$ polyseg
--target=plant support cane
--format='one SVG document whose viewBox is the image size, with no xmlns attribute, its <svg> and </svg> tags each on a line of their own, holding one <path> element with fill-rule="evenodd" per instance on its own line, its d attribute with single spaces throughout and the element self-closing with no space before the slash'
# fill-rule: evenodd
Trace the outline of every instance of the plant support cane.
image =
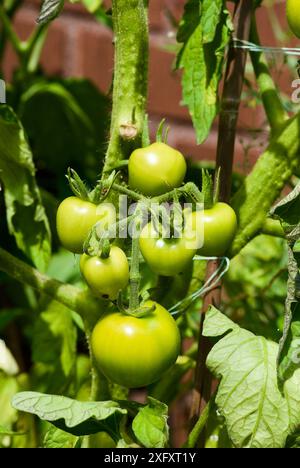
<svg viewBox="0 0 300 468">
<path fill-rule="evenodd" d="M 231 191 L 231 183 L 236 127 L 243 83 L 246 60 L 246 52 L 243 50 L 235 50 L 232 43 L 229 52 L 223 92 L 221 104 L 221 109 L 219 125 L 216 170 L 216 174 L 220 174 L 219 186 L 220 188 L 219 201 L 229 202 Z M 211 345 L 207 338 L 202 336 L 202 332 L 205 313 L 211 304 L 219 308 L 221 297 L 221 283 L 218 283 L 204 298 L 200 326 L 198 355 L 195 376 L 195 386 L 193 394 L 193 399 L 191 415 L 191 422 L 193 426 L 198 419 L 203 409 L 210 400 L 212 389 L 212 377 L 205 364 L 207 356 L 211 348 Z M 237 4 L 234 17 L 235 33 L 238 39 L 248 40 L 250 31 L 251 18 L 253 6 L 253 2 L 248 0 L 242 0 Z M 209 261 L 207 268 L 207 279 L 219 268 L 219 260 Z"/>
</svg>

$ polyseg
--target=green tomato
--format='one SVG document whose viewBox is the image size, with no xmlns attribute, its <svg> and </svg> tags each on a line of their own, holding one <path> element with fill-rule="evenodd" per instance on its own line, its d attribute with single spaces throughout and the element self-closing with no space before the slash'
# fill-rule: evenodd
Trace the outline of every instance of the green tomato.
<svg viewBox="0 0 300 468">
<path fill-rule="evenodd" d="M 227 204 L 221 202 L 216 204 L 210 209 L 193 212 L 188 222 L 189 229 L 198 233 L 197 243 L 201 241 L 198 252 L 201 256 L 223 256 L 230 247 L 235 235 L 237 228 L 237 218 L 233 209 Z"/>
<path fill-rule="evenodd" d="M 187 166 L 184 158 L 182 154 L 173 148 L 163 143 L 157 142 L 147 147 L 138 149 L 131 154 L 128 167 L 129 175 L 129 184 L 131 188 L 140 192 L 148 196 L 158 196 L 181 185 L 185 177 Z"/>
<path fill-rule="evenodd" d="M 153 225 L 149 223 L 142 230 L 139 242 L 141 253 L 152 271 L 157 274 L 163 276 L 174 276 L 185 271 L 190 264 L 197 250 L 193 244 L 191 245 L 185 235 L 185 230 L 179 238 L 163 238 L 158 235 Z"/>
<path fill-rule="evenodd" d="M 286 11 L 288 23 L 293 33 L 299 38 L 300 38 L 300 0 L 287 0 L 286 7 Z"/>
<path fill-rule="evenodd" d="M 180 351 L 180 334 L 176 323 L 167 310 L 155 302 L 147 301 L 143 306 L 148 307 L 155 305 L 155 310 L 145 316 L 138 318 L 118 312 L 108 313 L 101 318 L 92 332 L 91 341 L 92 351 L 99 369 L 111 381 L 125 387 L 132 388 L 144 387 L 156 381 L 175 363 Z"/>
<path fill-rule="evenodd" d="M 118 247 L 112 245 L 108 259 L 95 256 L 91 257 L 85 254 L 82 255 L 80 259 L 80 268 L 83 276 L 89 287 L 95 295 L 107 299 L 113 300 L 117 299 L 119 292 L 127 287 L 129 279 L 129 267 L 127 258 L 124 252 Z"/>
<path fill-rule="evenodd" d="M 84 243 L 91 229 L 96 223 L 100 223 L 99 228 L 100 231 L 106 229 L 110 225 L 116 222 L 116 214 L 113 205 L 108 203 L 103 203 L 98 206 L 88 201 L 85 201 L 73 196 L 67 198 L 59 205 L 56 219 L 58 236 L 63 247 L 72 252 L 78 254 L 82 253 Z"/>
</svg>

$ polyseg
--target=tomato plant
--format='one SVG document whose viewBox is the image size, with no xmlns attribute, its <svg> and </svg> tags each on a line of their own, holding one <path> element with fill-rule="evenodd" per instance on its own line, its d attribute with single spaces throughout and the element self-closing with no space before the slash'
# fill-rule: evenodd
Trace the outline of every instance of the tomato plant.
<svg viewBox="0 0 300 468">
<path fill-rule="evenodd" d="M 148 301 L 143 306 L 148 307 L 155 306 L 154 310 L 141 317 L 136 317 L 123 314 L 119 312 L 115 312 L 104 315 L 97 324 L 93 331 L 91 340 L 92 348 L 97 364 L 101 370 L 110 380 L 123 386 L 131 388 L 144 387 L 156 381 L 175 363 L 180 351 L 180 334 L 175 322 L 168 312 L 159 304 Z"/>
<path fill-rule="evenodd" d="M 0 448 L 106 448 L 104 462 L 143 459 L 135 449 L 167 449 L 158 455 L 185 461 L 200 448 L 300 448 L 299 283 L 300 253 L 300 115 L 298 103 L 299 67 L 294 59 L 300 54 L 281 20 L 286 14 L 291 30 L 300 37 L 299 1 L 273 2 L 267 0 L 151 2 L 144 0 L 80 1 L 89 12 L 71 14 L 62 0 L 45 0 L 29 36 L 20 38 L 18 28 L 39 6 L 16 0 L 0 3 L 0 408 Z M 91 80 L 58 74 L 60 57 L 76 49 L 75 61 L 101 84 L 108 82 L 110 70 L 102 53 L 102 36 L 114 46 L 114 64 L 111 94 L 103 93 Z M 45 44 L 49 34 L 72 30 L 76 33 L 89 32 L 90 47 L 85 48 L 86 60 L 80 60 L 80 48 L 73 47 L 68 35 L 61 41 L 63 54 L 55 54 Z M 290 89 L 282 89 L 277 76 L 291 77 Z M 169 10 L 165 18 L 157 13 L 165 6 Z M 149 68 L 150 47 L 161 48 L 154 51 Z M 57 30 L 49 28 L 51 21 L 57 22 Z M 274 34 L 265 40 L 271 24 Z"/>
</svg>

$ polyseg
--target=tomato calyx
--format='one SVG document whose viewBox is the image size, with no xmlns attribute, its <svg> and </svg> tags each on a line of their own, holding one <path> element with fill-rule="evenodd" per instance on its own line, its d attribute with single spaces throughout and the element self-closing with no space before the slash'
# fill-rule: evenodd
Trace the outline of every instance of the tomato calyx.
<svg viewBox="0 0 300 468">
<path fill-rule="evenodd" d="M 78 198 L 84 201 L 88 201 L 96 205 L 97 205 L 105 201 L 111 190 L 115 181 L 119 174 L 119 173 L 113 170 L 110 175 L 103 180 L 99 181 L 93 190 L 89 190 L 89 189 L 79 175 L 75 170 L 69 167 L 66 176 L 68 180 L 71 189 L 74 195 Z"/>
<path fill-rule="evenodd" d="M 70 187 L 74 195 L 84 201 L 90 201 L 89 192 L 88 188 L 87 187 L 78 174 L 75 170 L 69 167 L 67 173 L 66 177 L 67 177 Z"/>
<path fill-rule="evenodd" d="M 117 299 L 116 304 L 119 311 L 121 313 L 128 316 L 139 318 L 145 317 L 155 311 L 155 306 L 154 302 L 151 306 L 147 306 L 143 305 L 144 303 L 148 301 L 149 303 L 149 297 L 148 297 L 142 301 L 142 302 L 137 308 L 133 309 L 129 307 L 125 307 L 123 301 L 122 292 L 120 292 Z"/>
<path fill-rule="evenodd" d="M 170 127 L 168 126 L 165 127 L 166 118 L 163 118 L 160 123 L 157 130 L 156 135 L 156 142 L 160 143 L 164 143 L 167 144 L 169 131 L 170 131 Z"/>
</svg>

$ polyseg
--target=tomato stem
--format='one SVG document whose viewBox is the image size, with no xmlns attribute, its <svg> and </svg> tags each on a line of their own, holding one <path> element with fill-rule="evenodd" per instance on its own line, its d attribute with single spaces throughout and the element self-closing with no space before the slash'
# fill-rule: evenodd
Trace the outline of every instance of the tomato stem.
<svg viewBox="0 0 300 468">
<path fill-rule="evenodd" d="M 134 191 L 129 189 L 125 186 L 115 183 L 114 182 L 112 189 L 122 194 L 126 195 L 133 200 L 138 201 L 142 200 L 146 200 L 146 197 Z"/>
<path fill-rule="evenodd" d="M 141 220 L 139 214 L 139 206 L 137 206 L 135 214 L 136 216 L 134 223 L 134 231 L 132 235 L 132 250 L 131 254 L 130 277 L 130 286 L 129 309 L 132 314 L 139 308 L 139 291 L 140 279 L 141 279 L 139 270 L 140 254 L 139 240 L 141 224 Z"/>
<path fill-rule="evenodd" d="M 259 88 L 268 120 L 270 124 L 272 133 L 281 127 L 288 118 L 288 115 L 284 108 L 283 104 L 280 99 L 278 91 L 274 82 L 271 76 L 267 62 L 263 54 L 261 53 L 254 52 L 250 53 L 253 66 Z M 256 44 L 260 44 L 255 17 L 253 14 L 250 35 L 250 41 Z"/>
<path fill-rule="evenodd" d="M 230 256 L 236 256 L 244 246 L 259 233 L 263 230 L 270 209 L 280 194 L 285 185 L 288 181 L 299 164 L 299 158 L 300 142 L 299 135 L 300 115 L 298 114 L 293 117 L 285 124 L 280 132 L 277 131 L 276 136 L 273 136 L 267 149 L 260 157 L 239 190 L 232 199 L 232 205 L 237 214 L 239 222 L 238 230 L 230 252 Z"/>
<path fill-rule="evenodd" d="M 148 79 L 148 22 L 147 7 L 148 1 L 142 0 L 113 0 L 112 4 L 113 22 L 113 27 L 115 35 L 115 57 L 112 116 L 110 134 L 110 139 L 105 162 L 103 174 L 120 161 L 128 158 L 134 149 L 141 146 L 145 115 L 145 109 L 147 97 Z"/>
<path fill-rule="evenodd" d="M 213 394 L 211 398 L 205 407 L 198 420 L 189 435 L 187 440 L 183 446 L 183 448 L 193 448 L 197 447 L 200 437 L 206 425 L 211 412 L 215 405 L 215 398 L 216 394 Z"/>
<path fill-rule="evenodd" d="M 93 321 L 95 317 L 99 317 L 99 310 L 101 310 L 101 303 L 91 293 L 82 290 L 72 285 L 63 283 L 46 275 L 39 272 L 39 271 L 0 248 L 0 271 L 4 272 L 16 280 L 24 284 L 28 284 L 35 289 L 47 295 L 80 314 L 83 318 L 89 315 Z"/>
</svg>

